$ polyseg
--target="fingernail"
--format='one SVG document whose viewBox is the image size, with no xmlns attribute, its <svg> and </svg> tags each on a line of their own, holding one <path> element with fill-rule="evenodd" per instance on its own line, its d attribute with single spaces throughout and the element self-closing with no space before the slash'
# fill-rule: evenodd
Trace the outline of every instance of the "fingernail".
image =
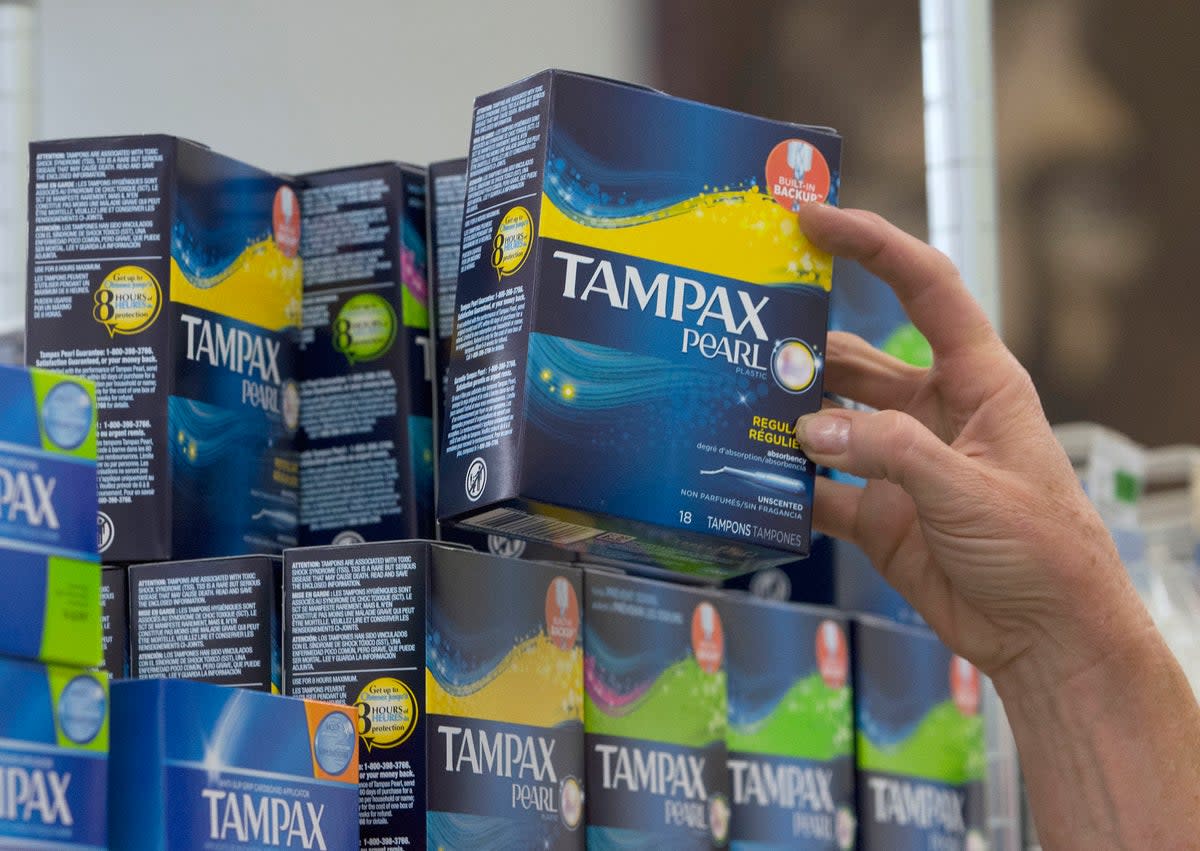
<svg viewBox="0 0 1200 851">
<path fill-rule="evenodd" d="M 850 422 L 843 417 L 834 414 L 822 413 L 814 413 L 799 418 L 796 425 L 797 438 L 803 448 L 815 454 L 834 455 L 841 454 L 847 450 Z"/>
</svg>

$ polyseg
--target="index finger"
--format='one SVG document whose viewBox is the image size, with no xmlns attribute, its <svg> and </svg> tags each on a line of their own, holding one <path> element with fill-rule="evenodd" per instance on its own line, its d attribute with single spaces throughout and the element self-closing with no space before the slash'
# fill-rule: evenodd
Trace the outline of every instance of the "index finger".
<svg viewBox="0 0 1200 851">
<path fill-rule="evenodd" d="M 834 255 L 857 261 L 892 287 L 913 324 L 924 334 L 935 354 L 948 355 L 965 348 L 991 344 L 997 337 L 983 310 L 968 291 L 953 263 L 941 252 L 896 227 L 874 213 L 857 210 L 843 210 L 824 204 L 801 204 L 797 215 L 802 230 L 814 245 Z"/>
</svg>

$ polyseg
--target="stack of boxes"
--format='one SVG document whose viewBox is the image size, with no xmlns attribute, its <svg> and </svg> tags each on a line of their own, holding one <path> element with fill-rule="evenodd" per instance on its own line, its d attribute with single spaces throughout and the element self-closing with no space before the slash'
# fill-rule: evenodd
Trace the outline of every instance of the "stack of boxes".
<svg viewBox="0 0 1200 851">
<path fill-rule="evenodd" d="M 0 562 L 4 587 L 0 600 L 0 746 L 0 845 L 11 847 L 104 847 L 109 737 L 109 693 L 107 676 L 91 669 L 102 663 L 100 615 L 100 568 L 95 546 L 97 413 L 92 383 L 51 372 L 0 367 Z"/>
<path fill-rule="evenodd" d="M 15 618 L 0 598 L 0 654 L 92 667 L 101 661 L 99 605 L 104 600 L 104 656 L 113 684 L 110 839 L 114 847 L 727 848 L 971 847 L 977 842 L 982 751 L 978 675 L 922 629 L 706 587 L 754 569 L 756 591 L 913 621 L 866 566 L 809 533 L 814 471 L 789 432 L 796 416 L 818 408 L 834 264 L 797 230 L 793 213 L 799 201 L 837 202 L 841 140 L 832 131 L 748 117 L 584 75 L 547 71 L 477 101 L 470 159 L 417 167 L 388 162 L 281 178 L 165 135 L 39 143 L 31 151 L 29 359 L 95 379 L 98 414 L 87 381 L 33 376 L 27 398 L 2 421 L 41 423 L 0 439 L 1 535 L 26 601 Z M 44 745 L 86 763 L 103 789 L 109 684 L 104 676 L 0 658 L 0 674 L 51 721 L 29 751 L 0 752 L 0 768 L 19 778 L 0 792 L 0 838 L 67 839 L 55 805 Z M 60 506 L 52 496 L 91 492 L 76 480 L 95 457 L 100 430 L 100 505 Z M 922 341 L 910 327 L 886 331 L 883 346 L 919 358 Z M 73 823 L 102 831 L 104 804 L 88 798 Z M 60 462 L 59 488 L 34 477 L 43 454 Z M 904 809 L 913 794 L 931 802 L 933 816 Z M 45 600 L 44 622 L 30 623 L 28 599 Z M 102 597 L 95 538 L 106 560 Z M 634 121 L 638 134 L 609 132 Z"/>
</svg>

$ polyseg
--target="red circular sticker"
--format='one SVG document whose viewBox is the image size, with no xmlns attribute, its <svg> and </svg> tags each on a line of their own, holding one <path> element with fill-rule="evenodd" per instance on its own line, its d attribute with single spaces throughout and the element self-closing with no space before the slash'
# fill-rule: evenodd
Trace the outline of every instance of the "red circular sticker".
<svg viewBox="0 0 1200 851">
<path fill-rule="evenodd" d="M 980 705 L 981 693 L 980 675 L 975 667 L 963 657 L 955 655 L 951 658 L 950 673 L 950 680 L 951 692 L 955 705 L 961 714 L 970 716 L 978 713 Z"/>
<path fill-rule="evenodd" d="M 299 203 L 296 194 L 291 187 L 284 185 L 279 188 L 275 194 L 273 206 L 273 230 L 275 241 L 281 252 L 288 257 L 296 257 L 299 248 L 301 229 L 301 219 Z"/>
<path fill-rule="evenodd" d="M 816 653 L 818 669 L 826 685 L 832 689 L 842 688 L 846 683 L 849 673 L 849 656 L 847 640 L 841 626 L 832 620 L 825 620 L 818 627 L 816 638 Z"/>
<path fill-rule="evenodd" d="M 697 606 L 693 613 L 691 628 L 692 632 L 692 646 L 695 657 L 702 671 L 715 674 L 721 667 L 723 658 L 723 628 L 716 608 L 710 602 L 703 602 Z"/>
<path fill-rule="evenodd" d="M 798 210 L 800 203 L 805 201 L 822 202 L 828 198 L 831 184 L 831 176 L 828 164 L 818 149 L 808 142 L 798 139 L 788 139 L 775 146 L 766 160 L 766 178 L 770 193 L 779 204 L 792 211 Z"/>
<path fill-rule="evenodd" d="M 570 650 L 575 646 L 580 626 L 580 616 L 578 600 L 574 587 L 566 577 L 558 576 L 548 586 L 545 604 L 545 611 L 547 635 L 559 649 Z"/>
</svg>

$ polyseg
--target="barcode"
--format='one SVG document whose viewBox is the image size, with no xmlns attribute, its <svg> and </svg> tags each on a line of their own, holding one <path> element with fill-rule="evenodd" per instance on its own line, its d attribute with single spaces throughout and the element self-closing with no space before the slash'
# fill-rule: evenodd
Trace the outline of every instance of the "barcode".
<svg viewBox="0 0 1200 851">
<path fill-rule="evenodd" d="M 471 518 L 462 525 L 492 532 L 538 539 L 562 546 L 576 544 L 590 539 L 602 534 L 602 530 L 545 517 L 533 516 L 513 509 L 502 508 L 489 511 Z"/>
</svg>

